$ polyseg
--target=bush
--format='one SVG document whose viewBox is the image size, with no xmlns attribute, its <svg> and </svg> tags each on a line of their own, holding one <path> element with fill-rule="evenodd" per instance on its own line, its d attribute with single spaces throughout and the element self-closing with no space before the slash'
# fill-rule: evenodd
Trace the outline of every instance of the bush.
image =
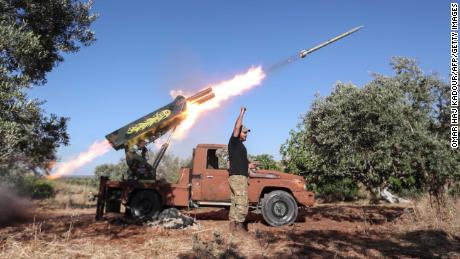
<svg viewBox="0 0 460 259">
<path fill-rule="evenodd" d="M 455 183 L 450 186 L 449 186 L 448 190 L 448 194 L 452 196 L 453 197 L 460 198 L 460 182 L 457 182 Z"/>
<path fill-rule="evenodd" d="M 323 179 L 317 182 L 317 184 L 311 188 L 316 192 L 318 197 L 324 199 L 325 202 L 344 201 L 350 201 L 354 200 L 358 198 L 358 191 L 359 189 L 357 183 L 352 180 L 348 178 L 343 179 L 329 180 Z"/>
<path fill-rule="evenodd" d="M 50 198 L 54 196 L 55 194 L 55 186 L 54 182 L 45 179 L 34 177 L 28 177 L 24 178 L 20 188 L 22 194 L 30 197 L 34 199 L 41 199 Z"/>
<path fill-rule="evenodd" d="M 91 176 L 86 176 L 84 177 L 66 177 L 61 179 L 60 181 L 73 185 L 79 185 L 86 186 L 97 187 L 99 184 L 99 178 Z"/>
<path fill-rule="evenodd" d="M 392 193 L 404 198 L 413 199 L 420 198 L 421 195 L 423 195 L 423 191 L 420 187 L 422 183 L 421 184 L 420 180 L 416 180 L 413 176 L 410 176 L 406 178 L 401 178 L 389 177 L 389 188 Z"/>
</svg>

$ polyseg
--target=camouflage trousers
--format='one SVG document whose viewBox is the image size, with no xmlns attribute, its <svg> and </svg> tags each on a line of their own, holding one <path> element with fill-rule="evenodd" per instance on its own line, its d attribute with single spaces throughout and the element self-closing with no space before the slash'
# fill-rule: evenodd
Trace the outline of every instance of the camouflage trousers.
<svg viewBox="0 0 460 259">
<path fill-rule="evenodd" d="M 244 222 L 248 213 L 248 177 L 241 175 L 230 175 L 229 178 L 229 182 L 231 193 L 231 203 L 229 215 L 229 220 L 237 222 L 242 223 Z"/>
</svg>

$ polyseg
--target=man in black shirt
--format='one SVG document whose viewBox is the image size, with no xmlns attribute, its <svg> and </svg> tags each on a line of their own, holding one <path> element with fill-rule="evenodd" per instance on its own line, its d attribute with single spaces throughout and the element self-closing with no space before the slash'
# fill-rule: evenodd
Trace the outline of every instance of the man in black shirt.
<svg viewBox="0 0 460 259">
<path fill-rule="evenodd" d="M 247 135 L 250 130 L 243 126 L 242 123 L 246 108 L 242 107 L 239 115 L 236 121 L 233 132 L 228 144 L 229 161 L 230 165 L 229 170 L 229 183 L 231 191 L 231 205 L 229 214 L 230 226 L 230 231 L 232 232 L 236 231 L 243 232 L 247 230 L 244 224 L 246 216 L 248 212 L 248 166 L 249 164 L 247 156 L 247 151 L 243 143 L 247 139 Z"/>
<path fill-rule="evenodd" d="M 246 107 L 241 107 L 239 116 L 236 121 L 233 132 L 228 144 L 228 150 L 230 166 L 229 167 L 229 183 L 231 191 L 231 205 L 229 215 L 230 225 L 230 231 L 232 232 L 236 231 L 243 233 L 247 231 L 247 227 L 245 224 L 246 215 L 248 214 L 248 176 L 252 177 L 273 179 L 278 178 L 278 176 L 270 173 L 256 173 L 256 164 L 248 161 L 246 148 L 243 143 L 247 138 L 248 133 L 250 130 L 242 125 L 244 115 L 246 111 Z"/>
</svg>

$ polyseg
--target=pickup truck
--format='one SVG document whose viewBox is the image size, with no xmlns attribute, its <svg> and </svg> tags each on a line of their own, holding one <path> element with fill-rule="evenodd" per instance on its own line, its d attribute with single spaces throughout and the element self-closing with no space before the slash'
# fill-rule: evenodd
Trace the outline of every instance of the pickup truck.
<svg viewBox="0 0 460 259">
<path fill-rule="evenodd" d="M 99 192 L 97 196 L 97 203 L 96 220 L 102 219 L 105 212 L 121 213 L 121 205 L 125 206 L 125 213 L 136 219 L 155 219 L 164 207 L 188 208 L 208 206 L 229 207 L 231 193 L 228 182 L 229 173 L 225 154 L 227 145 L 215 144 L 199 144 L 193 151 L 192 164 L 191 168 L 180 168 L 179 177 L 177 183 L 170 183 L 164 180 L 126 180 L 118 181 L 110 180 L 106 177 L 100 177 Z M 299 206 L 313 206 L 315 201 L 314 194 L 307 190 L 305 179 L 300 176 L 269 170 L 256 170 L 261 174 L 270 173 L 279 177 L 272 179 L 250 177 L 248 181 L 248 197 L 250 209 L 257 213 L 261 213 L 266 223 L 272 226 L 281 226 L 293 223 L 297 218 Z"/>
</svg>

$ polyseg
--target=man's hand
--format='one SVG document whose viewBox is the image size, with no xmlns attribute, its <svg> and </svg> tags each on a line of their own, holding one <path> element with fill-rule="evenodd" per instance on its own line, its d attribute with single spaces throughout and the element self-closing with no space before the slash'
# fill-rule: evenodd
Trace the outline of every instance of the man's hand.
<svg viewBox="0 0 460 259">
<path fill-rule="evenodd" d="M 246 111 L 246 109 L 245 107 L 241 107 L 240 109 L 240 113 L 235 123 L 234 129 L 233 131 L 233 135 L 234 137 L 238 137 L 240 133 L 240 129 L 242 125 L 243 121 L 243 118 Z"/>
</svg>

